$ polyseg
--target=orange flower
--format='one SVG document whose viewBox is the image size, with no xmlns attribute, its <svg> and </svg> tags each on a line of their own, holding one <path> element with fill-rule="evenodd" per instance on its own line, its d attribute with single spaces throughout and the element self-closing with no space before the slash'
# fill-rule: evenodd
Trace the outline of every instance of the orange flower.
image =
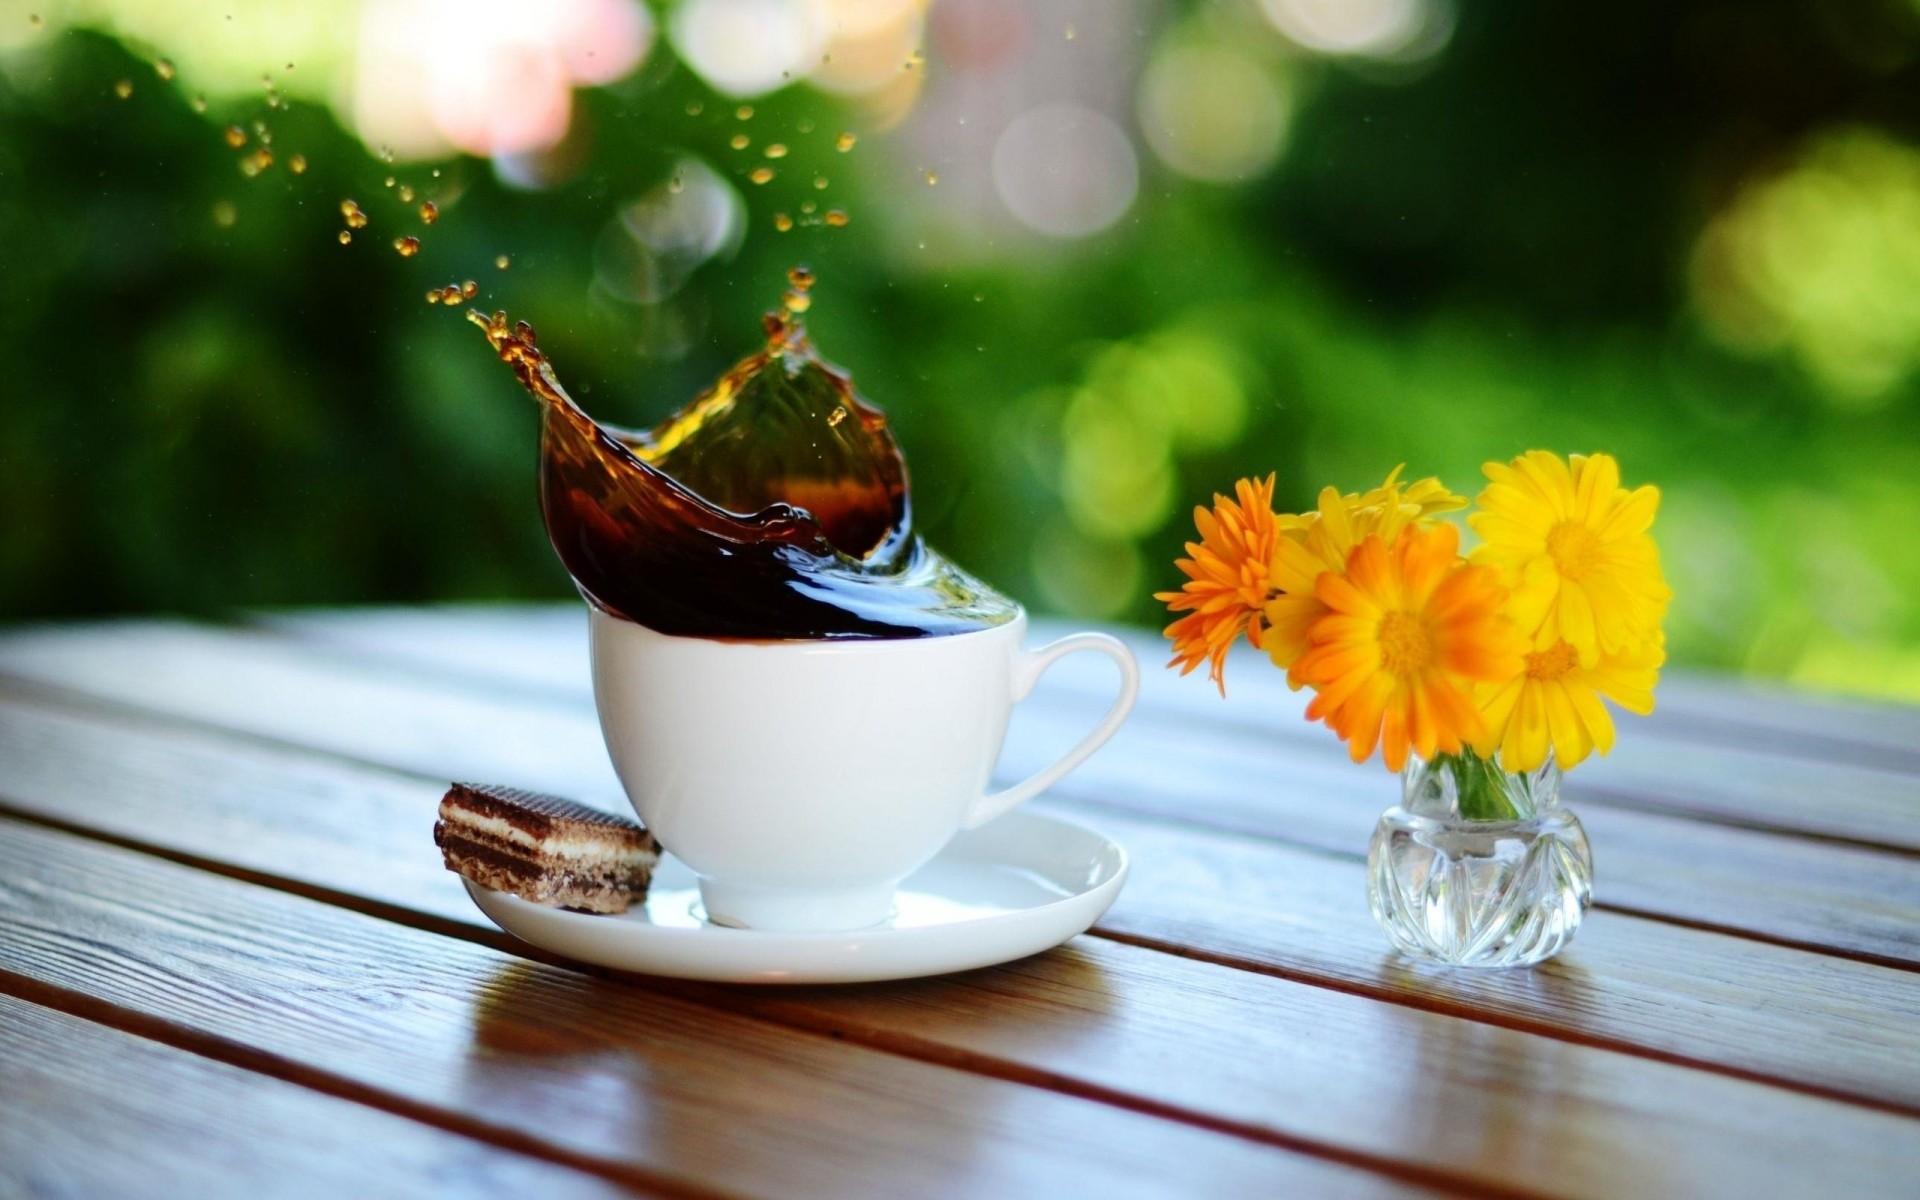
<svg viewBox="0 0 1920 1200">
<path fill-rule="evenodd" d="M 1465 499 L 1450 492 L 1432 477 L 1404 485 L 1398 480 L 1402 467 L 1396 467 L 1381 486 L 1362 494 L 1342 494 L 1330 486 L 1320 492 L 1317 508 L 1297 517 L 1281 516 L 1281 535 L 1275 547 L 1271 580 L 1274 591 L 1263 610 L 1268 632 L 1262 643 L 1275 665 L 1288 671 L 1288 684 L 1296 690 L 1304 685 L 1293 665 L 1307 649 L 1310 627 L 1329 611 L 1314 590 L 1322 572 L 1342 572 L 1352 551 L 1367 535 L 1378 535 L 1384 544 L 1392 546 L 1400 530 L 1408 525 L 1431 526 L 1434 514 L 1464 507 Z"/>
<path fill-rule="evenodd" d="M 1269 594 L 1268 574 L 1278 528 L 1272 505 L 1274 475 L 1262 481 L 1243 479 L 1236 484 L 1236 500 L 1216 494 L 1214 508 L 1196 507 L 1194 520 L 1202 541 L 1186 543 L 1188 557 L 1175 564 L 1190 578 L 1181 591 L 1156 593 L 1155 598 L 1166 603 L 1172 613 L 1189 613 L 1166 627 L 1165 634 L 1175 643 L 1172 662 L 1186 675 L 1204 661 L 1211 663 L 1210 676 L 1224 696 L 1224 662 L 1231 645 L 1243 632 L 1252 645 L 1259 648 L 1265 627 L 1262 610 Z"/>
<path fill-rule="evenodd" d="M 1507 595 L 1490 568 L 1468 566 L 1459 558 L 1459 531 L 1449 523 L 1431 527 L 1405 526 L 1390 548 L 1378 535 L 1368 535 L 1349 555 L 1344 574 L 1322 573 L 1315 592 L 1330 611 L 1311 626 L 1308 648 L 1295 665 L 1295 673 L 1317 693 L 1307 710 L 1308 719 L 1323 720 L 1347 742 L 1354 762 L 1364 761 L 1379 744 L 1388 769 L 1401 771 L 1411 750 L 1427 758 L 1438 752 L 1454 753 L 1485 736 L 1485 725 L 1472 695 L 1473 684 L 1509 678 L 1523 669 L 1521 639 L 1500 612 Z"/>
</svg>

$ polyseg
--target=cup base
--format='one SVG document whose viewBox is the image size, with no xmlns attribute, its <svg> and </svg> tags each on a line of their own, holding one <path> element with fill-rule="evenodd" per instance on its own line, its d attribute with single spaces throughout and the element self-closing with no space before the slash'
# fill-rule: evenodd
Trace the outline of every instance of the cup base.
<svg viewBox="0 0 1920 1200">
<path fill-rule="evenodd" d="M 709 921 L 719 925 L 758 930 L 797 932 L 839 932 L 864 929 L 883 924 L 895 914 L 895 888 L 892 884 L 871 888 L 820 891 L 731 885 L 703 878 L 700 882 L 701 904 Z"/>
</svg>

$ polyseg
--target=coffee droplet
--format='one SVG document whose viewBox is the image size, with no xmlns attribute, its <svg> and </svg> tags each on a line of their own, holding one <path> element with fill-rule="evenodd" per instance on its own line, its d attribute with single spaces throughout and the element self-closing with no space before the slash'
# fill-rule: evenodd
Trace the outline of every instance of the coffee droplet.
<svg viewBox="0 0 1920 1200">
<path fill-rule="evenodd" d="M 509 255 L 501 254 L 496 257 L 494 264 L 498 270 L 507 270 L 511 262 Z"/>
<path fill-rule="evenodd" d="M 122 100 L 130 98 L 134 90 L 132 80 L 123 79 L 114 84 L 114 92 Z"/>
<path fill-rule="evenodd" d="M 174 65 L 170 60 L 162 58 L 155 61 L 154 68 L 157 75 L 162 81 L 170 81 L 174 79 L 176 73 Z"/>
<path fill-rule="evenodd" d="M 340 230 L 337 236 L 338 242 L 343 245 L 349 245 L 352 241 L 352 233 L 347 230 Z"/>
<path fill-rule="evenodd" d="M 237 209 L 230 201 L 218 201 L 213 207 L 212 212 L 213 220 L 217 226 L 224 228 L 232 227 L 237 222 Z"/>
<path fill-rule="evenodd" d="M 411 257 L 417 254 L 420 248 L 420 243 L 418 238 L 409 235 L 396 238 L 394 242 L 394 249 L 403 257 Z"/>
<path fill-rule="evenodd" d="M 937 171 L 928 168 L 924 173 L 925 182 L 930 186 L 934 186 L 938 184 L 939 178 Z"/>
<path fill-rule="evenodd" d="M 228 146 L 235 149 L 243 148 L 247 141 L 247 133 L 239 125 L 229 125 L 224 132 L 224 137 Z"/>
<path fill-rule="evenodd" d="M 773 143 L 764 148 L 764 156 L 770 159 L 784 158 L 788 152 L 788 148 L 782 143 Z"/>
<path fill-rule="evenodd" d="M 702 102 L 697 100 L 688 102 L 685 107 L 685 111 L 688 116 L 699 116 L 703 112 L 704 107 Z"/>
<path fill-rule="evenodd" d="M 468 299 L 474 298 L 477 294 L 479 290 L 479 286 L 475 280 L 465 280 L 460 285 L 459 290 L 463 298 Z"/>
<path fill-rule="evenodd" d="M 440 301 L 440 293 L 439 289 L 430 289 L 425 292 L 425 302 L 431 305 L 437 305 Z"/>
<path fill-rule="evenodd" d="M 414 198 L 414 191 L 410 186 L 402 184 L 397 191 L 397 196 L 401 203 L 411 203 Z"/>
<path fill-rule="evenodd" d="M 847 410 L 844 406 L 836 406 L 828 415 L 827 422 L 830 427 L 836 427 L 844 421 L 848 415 Z"/>
<path fill-rule="evenodd" d="M 750 139 L 747 134 L 741 133 L 733 136 L 730 140 L 729 144 L 733 150 L 745 150 L 750 144 Z"/>
<path fill-rule="evenodd" d="M 797 131 L 803 134 L 812 132 L 815 126 L 813 120 L 809 118 L 801 118 L 796 124 Z"/>
<path fill-rule="evenodd" d="M 824 220 L 827 225 L 835 227 L 845 227 L 849 222 L 849 216 L 844 210 L 836 208 L 827 211 L 824 215 Z"/>
<path fill-rule="evenodd" d="M 752 106 L 748 105 L 740 105 L 735 112 L 735 116 L 741 121 L 751 119 L 754 114 L 754 110 Z"/>
<path fill-rule="evenodd" d="M 430 225 L 436 222 L 439 214 L 437 206 L 432 200 L 422 202 L 419 209 L 419 217 L 423 223 Z"/>
<path fill-rule="evenodd" d="M 770 181 L 775 177 L 774 169 L 762 166 L 753 170 L 749 175 L 750 181 L 757 185 L 762 185 Z"/>
<path fill-rule="evenodd" d="M 352 198 L 341 201 L 340 209 L 347 226 L 351 229 L 358 229 L 366 227 L 370 219 Z"/>
<path fill-rule="evenodd" d="M 289 158 L 288 167 L 293 174 L 304 174 L 307 168 L 307 161 L 303 155 L 296 153 Z"/>
<path fill-rule="evenodd" d="M 786 232 L 791 230 L 794 224 L 792 219 L 787 213 L 776 213 L 773 218 L 773 222 L 777 231 Z"/>
<path fill-rule="evenodd" d="M 203 114 L 207 112 L 209 105 L 204 95 L 195 95 L 190 102 L 193 110 L 198 114 Z"/>
<path fill-rule="evenodd" d="M 273 151 L 263 145 L 241 161 L 240 168 L 243 174 L 250 178 L 255 177 L 271 167 L 274 161 Z"/>
<path fill-rule="evenodd" d="M 843 153 L 850 151 L 855 145 L 857 140 L 856 135 L 850 132 L 842 132 L 836 139 L 835 146 L 836 150 Z"/>
<path fill-rule="evenodd" d="M 818 190 L 825 190 L 829 185 L 829 180 L 825 177 L 816 177 L 813 181 L 814 188 Z"/>
<path fill-rule="evenodd" d="M 390 189 L 394 187 L 396 183 L 396 178 L 390 175 L 384 178 L 383 186 Z"/>
</svg>

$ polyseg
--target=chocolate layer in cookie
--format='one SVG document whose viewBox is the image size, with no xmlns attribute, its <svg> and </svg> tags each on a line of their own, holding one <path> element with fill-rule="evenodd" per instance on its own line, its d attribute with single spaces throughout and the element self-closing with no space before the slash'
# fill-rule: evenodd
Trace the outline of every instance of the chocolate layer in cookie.
<svg viewBox="0 0 1920 1200">
<path fill-rule="evenodd" d="M 539 903 L 604 913 L 624 912 L 645 893 L 660 850 L 654 837 L 636 822 L 555 796 L 497 786 L 453 783 L 441 802 L 434 835 L 447 867 L 480 884 Z"/>
</svg>

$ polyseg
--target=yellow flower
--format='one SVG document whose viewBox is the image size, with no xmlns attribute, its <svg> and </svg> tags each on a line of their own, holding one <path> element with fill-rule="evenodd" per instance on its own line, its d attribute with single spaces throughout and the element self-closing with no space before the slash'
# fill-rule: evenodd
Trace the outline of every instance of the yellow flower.
<svg viewBox="0 0 1920 1200">
<path fill-rule="evenodd" d="M 1497 569 L 1508 588 L 1536 593 L 1543 616 L 1538 632 L 1548 645 L 1561 641 L 1571 644 L 1583 665 L 1592 666 L 1604 655 L 1619 656 L 1644 645 L 1654 637 L 1672 594 L 1660 569 L 1657 549 L 1649 533 L 1660 499 L 1658 488 L 1646 485 L 1630 491 L 1620 486 L 1617 462 L 1609 454 L 1573 455 L 1568 461 L 1536 449 L 1506 464 L 1488 463 L 1483 469 L 1490 482 L 1477 499 L 1478 510 L 1468 521 L 1484 542 L 1472 553 L 1472 562 Z"/>
<path fill-rule="evenodd" d="M 1401 770 L 1410 750 L 1428 758 L 1439 752 L 1454 752 L 1485 737 L 1484 723 L 1471 695 L 1475 683 L 1506 679 L 1521 669 L 1521 642 L 1500 611 L 1507 595 L 1490 569 L 1465 565 L 1458 555 L 1459 533 L 1450 523 L 1430 527 L 1404 525 L 1390 549 L 1377 534 L 1368 534 L 1352 552 L 1342 573 L 1321 573 L 1315 589 L 1328 610 L 1309 630 L 1309 647 L 1294 666 L 1294 673 L 1318 692 L 1307 708 L 1308 719 L 1323 720 L 1347 742 L 1354 762 L 1364 761 L 1378 744 L 1389 770 Z"/>
<path fill-rule="evenodd" d="M 1664 638 L 1659 636 L 1621 653 L 1601 653 L 1592 665 L 1583 665 L 1574 647 L 1558 637 L 1537 639 L 1521 670 L 1502 682 L 1481 686 L 1478 698 L 1487 729 L 1474 747 L 1485 758 L 1497 752 L 1503 770 L 1527 773 L 1543 765 L 1550 751 L 1562 770 L 1572 769 L 1596 749 L 1603 755 L 1611 750 L 1615 733 L 1612 717 L 1600 698 L 1610 699 L 1628 711 L 1644 716 L 1654 709 L 1654 686 L 1665 658 Z"/>
<path fill-rule="evenodd" d="M 1283 515 L 1280 519 L 1281 538 L 1276 544 L 1270 581 L 1275 593 L 1266 603 L 1264 615 L 1268 630 L 1261 643 L 1277 666 L 1289 670 L 1289 684 L 1297 690 L 1303 683 L 1292 669 L 1308 645 L 1308 630 L 1329 611 L 1316 592 L 1316 583 L 1322 572 L 1343 572 L 1354 548 L 1367 536 L 1378 536 L 1384 545 L 1391 547 L 1407 525 L 1432 525 L 1431 515 L 1464 507 L 1465 499 L 1448 491 L 1435 477 L 1404 485 L 1397 482 L 1402 467 L 1396 467 L 1381 486 L 1361 495 L 1343 495 L 1330 486 L 1320 493 L 1318 508 L 1300 516 Z"/>
<path fill-rule="evenodd" d="M 1174 643 L 1174 656 L 1169 665 L 1178 665 L 1185 676 L 1204 661 L 1211 662 L 1210 675 L 1224 697 L 1224 662 L 1231 645 L 1243 632 L 1252 646 L 1261 647 L 1264 628 L 1263 606 L 1269 594 L 1269 566 L 1277 536 L 1277 521 L 1272 506 L 1274 475 L 1260 481 L 1241 479 L 1236 485 L 1236 500 L 1216 494 L 1214 510 L 1196 506 L 1194 520 L 1202 541 L 1186 543 L 1188 557 L 1175 564 L 1190 578 L 1181 591 L 1154 594 L 1173 612 L 1190 614 L 1171 623 L 1164 632 Z"/>
</svg>

